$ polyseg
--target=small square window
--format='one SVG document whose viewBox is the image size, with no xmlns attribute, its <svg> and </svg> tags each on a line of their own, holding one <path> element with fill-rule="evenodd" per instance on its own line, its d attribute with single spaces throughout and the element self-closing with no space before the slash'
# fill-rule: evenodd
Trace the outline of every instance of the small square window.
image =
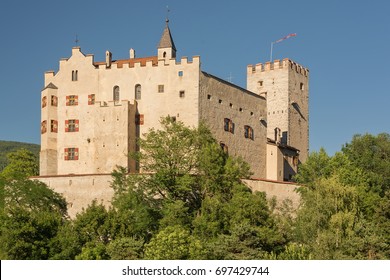
<svg viewBox="0 0 390 280">
<path fill-rule="evenodd" d="M 179 97 L 182 98 L 186 97 L 185 96 L 185 91 L 180 91 L 179 93 Z"/>
<path fill-rule="evenodd" d="M 207 99 L 210 100 L 211 99 L 211 95 L 207 95 Z"/>
<path fill-rule="evenodd" d="M 228 105 L 232 108 L 233 108 L 233 104 L 231 103 Z"/>
<path fill-rule="evenodd" d="M 163 93 L 164 91 L 164 85 L 158 85 L 158 93 Z"/>
<path fill-rule="evenodd" d="M 222 100 L 220 98 L 218 102 L 220 103 L 218 104 L 222 104 Z"/>
<path fill-rule="evenodd" d="M 178 74 L 179 77 L 182 77 L 183 75 L 183 71 L 179 71 Z"/>
<path fill-rule="evenodd" d="M 258 84 L 261 88 L 263 85 L 263 81 L 258 81 Z"/>
</svg>

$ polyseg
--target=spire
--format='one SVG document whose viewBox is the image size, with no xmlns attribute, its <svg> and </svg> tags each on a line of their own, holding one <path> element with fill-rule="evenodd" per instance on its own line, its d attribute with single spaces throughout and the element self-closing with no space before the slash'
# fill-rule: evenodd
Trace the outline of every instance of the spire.
<svg viewBox="0 0 390 280">
<path fill-rule="evenodd" d="M 158 46 L 159 50 L 161 48 L 170 48 L 176 51 L 176 48 L 172 38 L 168 23 L 169 23 L 169 19 L 166 19 L 166 26 L 164 30 Z"/>
</svg>

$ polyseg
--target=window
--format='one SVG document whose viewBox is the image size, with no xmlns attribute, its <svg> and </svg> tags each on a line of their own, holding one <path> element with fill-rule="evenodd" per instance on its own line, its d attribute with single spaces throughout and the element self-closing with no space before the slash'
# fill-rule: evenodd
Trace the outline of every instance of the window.
<svg viewBox="0 0 390 280">
<path fill-rule="evenodd" d="M 207 95 L 207 99 L 210 100 L 211 99 L 211 95 Z"/>
<path fill-rule="evenodd" d="M 47 105 L 47 98 L 45 95 L 42 99 L 42 108 L 46 107 Z"/>
<path fill-rule="evenodd" d="M 164 91 L 164 85 L 158 85 L 158 93 L 163 93 Z"/>
<path fill-rule="evenodd" d="M 179 71 L 178 74 L 179 77 L 182 77 L 183 75 L 183 71 Z"/>
<path fill-rule="evenodd" d="M 220 98 L 218 102 L 220 103 L 218 104 L 222 104 L 222 100 Z"/>
<path fill-rule="evenodd" d="M 95 103 L 95 94 L 92 94 L 88 95 L 88 105 L 94 105 Z"/>
<path fill-rule="evenodd" d="M 300 83 L 300 90 L 304 90 L 304 84 L 302 83 Z"/>
<path fill-rule="evenodd" d="M 75 119 L 71 119 L 69 120 L 65 120 L 65 132 L 78 132 L 79 130 L 79 120 Z"/>
<path fill-rule="evenodd" d="M 66 106 L 74 106 L 78 105 L 78 96 L 76 95 L 68 95 L 70 96 L 66 96 Z"/>
<path fill-rule="evenodd" d="M 254 140 L 254 137 L 253 128 L 247 125 L 245 125 L 244 128 L 245 132 L 244 136 L 249 139 Z"/>
<path fill-rule="evenodd" d="M 78 79 L 78 70 L 73 70 L 72 73 L 72 81 L 77 81 Z"/>
<path fill-rule="evenodd" d="M 115 86 L 113 89 L 113 101 L 115 102 L 119 102 L 120 98 L 120 91 L 119 86 Z"/>
<path fill-rule="evenodd" d="M 58 99 L 57 96 L 51 95 L 51 105 L 55 107 L 57 107 L 58 103 Z"/>
<path fill-rule="evenodd" d="M 57 133 L 58 131 L 58 121 L 56 120 L 51 120 L 51 132 Z"/>
<path fill-rule="evenodd" d="M 135 87 L 135 100 L 141 100 L 141 85 L 137 84 Z"/>
<path fill-rule="evenodd" d="M 220 146 L 223 151 L 227 154 L 228 154 L 228 147 L 224 142 L 220 142 Z"/>
<path fill-rule="evenodd" d="M 79 154 L 79 149 L 77 148 L 65 148 L 64 151 L 64 159 L 67 160 L 78 160 Z"/>
<path fill-rule="evenodd" d="M 135 116 L 135 121 L 136 125 L 143 125 L 144 123 L 144 116 L 143 114 L 139 114 Z"/>
<path fill-rule="evenodd" d="M 47 121 L 45 120 L 46 121 L 42 121 L 41 124 L 41 134 L 43 134 L 47 132 Z"/>
<path fill-rule="evenodd" d="M 258 84 L 261 88 L 263 85 L 263 81 L 258 81 Z"/>
<path fill-rule="evenodd" d="M 179 93 L 179 97 L 182 98 L 186 97 L 185 96 L 185 91 L 180 91 Z"/>
<path fill-rule="evenodd" d="M 225 118 L 224 121 L 224 130 L 228 132 L 234 133 L 234 123 L 232 122 L 233 121 L 227 118 Z"/>
</svg>

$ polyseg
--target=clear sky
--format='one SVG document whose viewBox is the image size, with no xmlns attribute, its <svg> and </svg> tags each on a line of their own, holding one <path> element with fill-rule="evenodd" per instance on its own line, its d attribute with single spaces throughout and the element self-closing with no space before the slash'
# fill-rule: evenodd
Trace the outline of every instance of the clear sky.
<svg viewBox="0 0 390 280">
<path fill-rule="evenodd" d="M 166 11 L 169 6 L 170 27 L 177 50 L 177 57 L 200 55 L 203 70 L 224 79 L 230 79 L 239 86 L 246 88 L 246 65 L 269 61 L 271 43 L 293 32 L 296 36 L 275 45 L 273 49 L 273 59 L 289 58 L 310 69 L 310 150 L 315 151 L 323 146 L 330 155 L 337 151 L 356 134 L 390 132 L 390 0 L 328 0 L 324 1 L 302 0 L 255 0 L 225 1 L 199 0 L 194 1 L 174 0 L 112 0 L 108 1 L 92 0 L 2 0 L 0 7 L 0 79 L 0 139 L 36 143 L 40 143 L 40 92 L 44 85 L 44 72 L 50 70 L 58 71 L 59 59 L 69 57 L 77 35 L 79 40 L 78 44 L 84 54 L 94 54 L 95 61 L 103 61 L 105 50 L 111 50 L 114 60 L 128 58 L 130 48 L 135 48 L 137 57 L 156 55 L 156 48 L 165 25 Z"/>
</svg>

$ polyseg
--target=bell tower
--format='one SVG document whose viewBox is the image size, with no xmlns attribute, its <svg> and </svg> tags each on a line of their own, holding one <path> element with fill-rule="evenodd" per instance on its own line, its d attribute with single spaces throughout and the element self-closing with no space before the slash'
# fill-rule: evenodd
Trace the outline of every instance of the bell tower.
<svg viewBox="0 0 390 280">
<path fill-rule="evenodd" d="M 165 60 L 165 62 L 167 62 L 171 59 L 175 59 L 176 57 L 176 48 L 172 38 L 171 33 L 169 27 L 169 21 L 170 20 L 166 19 L 166 25 L 159 43 L 158 48 L 158 60 Z"/>
</svg>

